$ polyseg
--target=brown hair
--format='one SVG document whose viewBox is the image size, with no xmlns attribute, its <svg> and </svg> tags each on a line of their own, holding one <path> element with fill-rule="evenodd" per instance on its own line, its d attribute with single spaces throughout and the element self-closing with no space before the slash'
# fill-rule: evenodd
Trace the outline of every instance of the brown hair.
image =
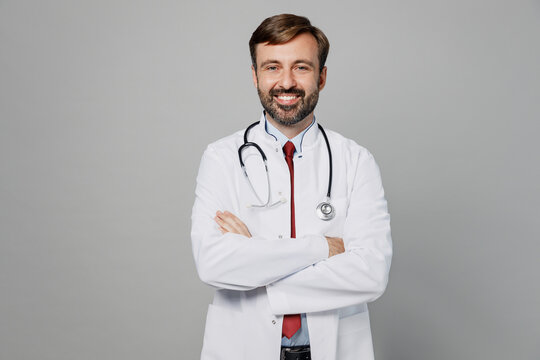
<svg viewBox="0 0 540 360">
<path fill-rule="evenodd" d="M 283 44 L 289 41 L 301 33 L 311 33 L 316 39 L 318 46 L 319 71 L 322 71 L 329 51 L 329 41 L 323 32 L 316 27 L 312 26 L 308 18 L 291 14 L 282 14 L 266 18 L 253 33 L 249 42 L 249 46 L 253 67 L 257 70 L 256 59 L 256 45 L 260 43 L 266 43 L 273 45 Z"/>
</svg>

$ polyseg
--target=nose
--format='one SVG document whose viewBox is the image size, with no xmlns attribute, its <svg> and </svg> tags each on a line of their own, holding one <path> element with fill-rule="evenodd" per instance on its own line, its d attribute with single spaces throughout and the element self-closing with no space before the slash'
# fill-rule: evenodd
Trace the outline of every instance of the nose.
<svg viewBox="0 0 540 360">
<path fill-rule="evenodd" d="M 295 87 L 296 83 L 295 78 L 293 73 L 291 69 L 287 70 L 284 70 L 281 75 L 282 75 L 279 80 L 279 86 L 284 89 L 290 89 Z"/>
</svg>

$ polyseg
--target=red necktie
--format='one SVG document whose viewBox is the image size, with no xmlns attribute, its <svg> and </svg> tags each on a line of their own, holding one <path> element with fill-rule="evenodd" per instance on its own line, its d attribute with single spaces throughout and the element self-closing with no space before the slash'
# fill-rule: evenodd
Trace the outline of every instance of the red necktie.
<svg viewBox="0 0 540 360">
<path fill-rule="evenodd" d="M 293 155 L 295 150 L 295 146 L 292 142 L 288 141 L 283 148 L 285 156 L 286 161 L 289 168 L 290 175 L 291 193 L 290 199 L 291 207 L 291 238 L 296 238 L 295 225 L 295 217 L 294 194 L 294 172 Z M 290 339 L 301 327 L 301 318 L 300 314 L 295 314 L 293 315 L 285 315 L 283 320 L 282 333 L 285 336 Z"/>
</svg>

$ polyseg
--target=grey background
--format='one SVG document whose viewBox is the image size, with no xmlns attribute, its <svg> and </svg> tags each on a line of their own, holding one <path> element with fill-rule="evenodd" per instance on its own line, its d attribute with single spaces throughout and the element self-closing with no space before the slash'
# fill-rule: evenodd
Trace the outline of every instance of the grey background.
<svg viewBox="0 0 540 360">
<path fill-rule="evenodd" d="M 0 359 L 197 359 L 201 347 L 205 313 L 213 291 L 198 280 L 192 259 L 189 232 L 195 177 L 204 146 L 258 119 L 261 107 L 251 81 L 247 43 L 252 31 L 265 17 L 282 12 L 304 14 L 325 31 L 331 42 L 327 86 L 322 94 L 316 116 L 324 126 L 344 133 L 372 151 L 381 167 L 391 213 L 395 254 L 388 291 L 370 307 L 377 360 L 514 359 L 539 359 L 540 311 L 538 215 L 540 187 L 538 138 L 540 113 L 540 5 L 538 1 L 354 1 L 335 3 L 324 1 L 266 2 L 98 1 L 0 1 Z"/>
</svg>

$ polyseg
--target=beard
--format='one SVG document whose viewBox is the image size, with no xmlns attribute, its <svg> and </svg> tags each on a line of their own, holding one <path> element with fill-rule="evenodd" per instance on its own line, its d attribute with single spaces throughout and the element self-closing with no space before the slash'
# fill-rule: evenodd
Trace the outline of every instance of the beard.
<svg viewBox="0 0 540 360">
<path fill-rule="evenodd" d="M 257 91 L 262 105 L 265 110 L 272 118 L 282 125 L 287 126 L 291 126 L 297 124 L 313 112 L 317 104 L 319 95 L 319 90 L 317 89 L 306 98 L 304 90 L 295 88 L 287 89 L 272 89 L 267 93 L 263 93 L 258 86 Z M 296 95 L 301 98 L 297 103 L 290 105 L 279 104 L 274 97 L 280 95 Z"/>
</svg>

